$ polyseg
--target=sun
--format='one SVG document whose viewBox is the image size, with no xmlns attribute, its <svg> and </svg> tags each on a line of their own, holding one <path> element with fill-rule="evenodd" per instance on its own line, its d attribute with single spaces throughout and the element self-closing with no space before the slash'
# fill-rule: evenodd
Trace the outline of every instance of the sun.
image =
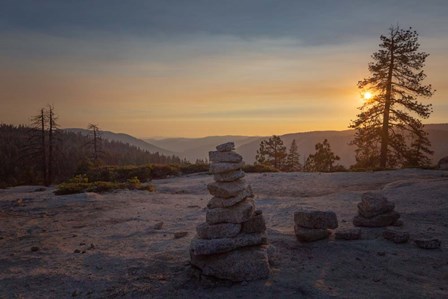
<svg viewBox="0 0 448 299">
<path fill-rule="evenodd" d="M 363 95 L 363 99 L 366 100 L 370 100 L 373 96 L 373 94 L 372 93 L 367 91 L 367 93 L 366 91 Z"/>
</svg>

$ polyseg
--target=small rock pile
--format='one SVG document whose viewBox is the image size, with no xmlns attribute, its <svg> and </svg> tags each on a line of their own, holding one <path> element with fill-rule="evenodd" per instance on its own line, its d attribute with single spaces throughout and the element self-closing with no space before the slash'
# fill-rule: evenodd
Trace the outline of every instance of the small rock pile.
<svg viewBox="0 0 448 299">
<path fill-rule="evenodd" d="M 334 229 L 338 227 L 338 223 L 337 218 L 335 213 L 331 211 L 321 211 L 309 209 L 303 209 L 294 213 L 294 220 L 295 224 L 294 228 L 297 239 L 302 242 L 310 242 L 319 240 L 324 239 L 328 237 L 330 233 L 328 229 Z"/>
<path fill-rule="evenodd" d="M 214 176 L 215 182 L 208 184 L 208 191 L 214 196 L 207 205 L 206 222 L 197 225 L 197 236 L 192 240 L 190 248 L 191 264 L 200 269 L 202 275 L 235 281 L 245 281 L 266 278 L 270 271 L 267 250 L 267 239 L 265 234 L 266 226 L 261 210 L 255 210 L 254 196 L 251 188 L 243 178 L 245 174 L 242 170 L 243 163 L 241 155 L 233 151 L 235 143 L 229 142 L 216 147 L 217 151 L 209 151 L 210 171 Z"/>
<path fill-rule="evenodd" d="M 393 202 L 388 201 L 386 197 L 379 193 L 367 192 L 362 195 L 362 201 L 358 205 L 358 215 L 354 217 L 353 222 L 354 226 L 371 227 L 383 227 L 392 225 L 395 226 L 399 226 L 403 223 L 399 220 L 400 214 L 394 211 L 395 206 Z"/>
</svg>

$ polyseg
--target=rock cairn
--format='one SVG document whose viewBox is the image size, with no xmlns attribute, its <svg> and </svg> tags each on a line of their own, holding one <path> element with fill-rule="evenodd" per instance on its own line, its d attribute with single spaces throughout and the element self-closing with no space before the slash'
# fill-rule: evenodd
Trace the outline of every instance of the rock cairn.
<svg viewBox="0 0 448 299">
<path fill-rule="evenodd" d="M 362 195 L 362 201 L 358 205 L 358 215 L 354 217 L 353 222 L 354 226 L 373 227 L 383 227 L 392 225 L 397 226 L 402 225 L 402 223 L 399 219 L 401 215 L 394 210 L 395 206 L 392 202 L 388 201 L 386 197 L 379 193 L 367 192 Z"/>
<path fill-rule="evenodd" d="M 338 223 L 337 218 L 335 213 L 331 211 L 321 211 L 309 209 L 303 209 L 294 213 L 294 220 L 295 224 L 294 228 L 297 239 L 302 242 L 310 242 L 319 240 L 327 238 L 331 232 L 327 229 L 334 229 L 338 227 Z"/>
<path fill-rule="evenodd" d="M 242 157 L 234 151 L 234 143 L 230 142 L 216 146 L 217 151 L 209 151 L 210 171 L 214 176 L 214 182 L 207 185 L 208 189 L 212 197 L 207 206 L 206 221 L 197 226 L 197 236 L 192 240 L 190 248 L 191 264 L 201 270 L 201 274 L 227 280 L 238 281 L 254 280 L 268 277 L 270 271 L 267 250 L 267 239 L 265 234 L 266 226 L 261 210 L 255 210 L 254 196 L 251 187 L 244 180 L 245 173 L 241 169 L 243 165 Z"/>
</svg>

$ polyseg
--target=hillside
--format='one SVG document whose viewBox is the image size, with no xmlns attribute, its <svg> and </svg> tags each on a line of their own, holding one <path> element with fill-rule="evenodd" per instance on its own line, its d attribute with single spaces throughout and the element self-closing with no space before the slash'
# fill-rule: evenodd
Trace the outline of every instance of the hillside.
<svg viewBox="0 0 448 299">
<path fill-rule="evenodd" d="M 142 150 L 145 150 L 151 153 L 157 153 L 169 156 L 172 155 L 176 155 L 176 153 L 157 146 L 149 143 L 143 140 L 124 133 L 116 133 L 108 131 L 100 131 L 101 137 L 107 140 L 112 141 L 116 141 L 134 146 Z M 90 131 L 86 129 L 76 128 L 68 128 L 63 130 L 70 132 L 79 133 L 83 135 L 89 135 Z"/>
<path fill-rule="evenodd" d="M 213 137 L 195 138 L 185 138 L 151 139 L 144 139 L 152 144 L 176 153 L 182 158 L 186 158 L 191 161 L 198 159 L 203 159 L 208 157 L 208 151 L 213 150 L 216 145 L 228 141 L 234 141 L 238 152 L 243 156 L 246 163 L 254 163 L 256 152 L 259 147 L 260 141 L 268 137 L 242 136 L 211 136 Z M 354 130 L 346 130 L 342 131 L 317 131 L 296 133 L 281 135 L 281 137 L 288 148 L 294 138 L 298 146 L 301 157 L 301 163 L 310 154 L 314 152 L 314 147 L 316 143 L 321 142 L 326 138 L 330 142 L 332 149 L 341 159 L 339 163 L 344 166 L 347 167 L 355 163 L 354 147 L 349 145 L 349 141 L 353 140 Z M 448 155 L 448 124 L 428 124 L 425 127 L 430 139 L 434 153 L 432 160 L 434 164 L 441 158 Z"/>
<path fill-rule="evenodd" d="M 157 146 L 176 153 L 179 156 L 193 162 L 197 159 L 201 159 L 208 158 L 208 152 L 214 149 L 216 145 L 230 141 L 234 141 L 239 147 L 255 140 L 258 140 L 263 137 L 249 136 L 239 136 L 229 135 L 227 136 L 211 136 L 200 138 L 179 138 L 155 139 L 144 139 L 148 142 Z"/>
</svg>

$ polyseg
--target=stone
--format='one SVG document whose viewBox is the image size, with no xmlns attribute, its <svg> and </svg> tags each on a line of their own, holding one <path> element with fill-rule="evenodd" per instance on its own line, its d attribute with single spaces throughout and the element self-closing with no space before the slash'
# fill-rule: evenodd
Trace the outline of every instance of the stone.
<svg viewBox="0 0 448 299">
<path fill-rule="evenodd" d="M 249 233 L 247 234 L 256 233 L 261 233 L 265 232 L 266 228 L 266 226 L 264 218 L 262 214 L 257 215 L 255 213 L 254 216 L 247 221 L 242 223 L 242 230 L 241 228 L 242 233 Z"/>
<path fill-rule="evenodd" d="M 438 163 L 438 165 L 437 163 L 439 169 L 444 170 L 448 170 L 448 156 L 441 158 Z"/>
<path fill-rule="evenodd" d="M 206 255 L 198 256 L 190 253 L 192 265 L 200 269 L 203 275 L 217 277 L 215 278 L 230 280 L 235 282 L 257 280 L 267 278 L 270 272 L 268 257 L 266 246 L 258 246 L 254 247 L 248 247 L 216 255 Z"/>
<path fill-rule="evenodd" d="M 174 239 L 177 239 L 182 238 L 188 235 L 188 232 L 183 232 L 183 231 L 181 232 L 175 232 L 174 235 Z"/>
<path fill-rule="evenodd" d="M 243 180 L 237 180 L 239 181 L 231 182 L 214 182 L 207 185 L 208 191 L 209 189 L 210 194 L 216 197 L 225 198 L 235 197 L 236 196 L 246 189 L 246 182 Z"/>
<path fill-rule="evenodd" d="M 302 242 L 310 242 L 328 238 L 330 232 L 326 229 L 315 229 L 305 228 L 295 224 L 294 228 L 297 239 Z"/>
<path fill-rule="evenodd" d="M 362 195 L 362 201 L 358 204 L 358 208 L 359 214 L 366 218 L 371 218 L 376 216 L 382 214 L 392 211 L 395 207 L 394 203 L 388 201 L 383 195 L 379 193 L 367 192 Z"/>
<path fill-rule="evenodd" d="M 216 147 L 217 151 L 222 152 L 229 152 L 235 149 L 235 145 L 234 142 L 229 142 L 221 144 L 217 146 Z"/>
<path fill-rule="evenodd" d="M 391 241 L 398 244 L 404 243 L 408 242 L 410 236 L 408 232 L 395 230 L 390 229 L 386 229 L 383 233 L 384 240 L 385 239 Z"/>
<path fill-rule="evenodd" d="M 403 221 L 399 219 L 397 220 L 393 223 L 392 222 L 392 226 L 401 227 L 404 225 Z"/>
<path fill-rule="evenodd" d="M 247 198 L 251 198 L 254 196 L 253 193 L 252 189 L 250 185 L 248 185 L 245 189 L 233 197 L 227 198 L 213 197 L 206 206 L 211 209 L 217 208 L 221 208 L 230 207 L 235 205 Z"/>
<path fill-rule="evenodd" d="M 209 154 L 209 158 L 210 162 L 220 162 L 233 163 L 237 163 L 242 161 L 242 156 L 239 154 L 235 152 L 230 151 L 226 152 L 214 151 L 210 151 Z"/>
<path fill-rule="evenodd" d="M 214 174 L 214 180 L 217 182 L 232 182 L 242 178 L 246 175 L 245 174 L 242 170 L 235 170 L 237 171 L 233 171 L 222 173 L 220 173 Z"/>
<path fill-rule="evenodd" d="M 236 205 L 229 208 L 225 208 L 207 209 L 206 215 L 206 219 L 207 223 L 211 224 L 224 223 L 240 223 L 248 221 L 252 217 L 254 210 L 254 201 L 251 199 L 246 199 Z"/>
<path fill-rule="evenodd" d="M 348 229 L 338 229 L 335 233 L 335 239 L 342 240 L 357 240 L 361 238 L 361 229 L 357 228 L 350 228 Z"/>
<path fill-rule="evenodd" d="M 164 223 L 165 222 L 161 221 L 159 222 L 154 225 L 154 229 L 157 230 L 163 229 L 162 228 Z"/>
<path fill-rule="evenodd" d="M 197 226 L 196 229 L 199 239 L 212 239 L 227 238 L 231 238 L 236 236 L 240 233 L 241 229 L 241 224 L 228 223 L 224 223 L 211 225 L 205 222 Z"/>
<path fill-rule="evenodd" d="M 218 163 L 211 163 L 209 167 L 209 172 L 215 174 L 224 173 L 241 169 L 243 165 L 243 162 L 235 163 L 228 163 L 220 162 Z"/>
<path fill-rule="evenodd" d="M 421 248 L 426 249 L 437 249 L 441 247 L 441 241 L 438 239 L 416 239 L 415 242 L 416 245 Z"/>
<path fill-rule="evenodd" d="M 265 244 L 267 243 L 267 237 L 263 234 L 240 234 L 237 236 L 232 238 L 210 239 L 194 239 L 191 241 L 190 252 L 195 255 L 211 255 L 231 251 L 240 248 L 250 246 Z"/>
<path fill-rule="evenodd" d="M 322 211 L 307 209 L 303 209 L 294 213 L 294 221 L 296 225 L 307 228 L 324 229 L 333 229 L 338 227 L 338 223 L 337 218 L 335 213 L 331 211 Z"/>
<path fill-rule="evenodd" d="M 396 222 L 399 218 L 400 214 L 394 211 L 390 211 L 390 212 L 372 217 L 373 218 L 366 218 L 360 215 L 354 217 L 353 222 L 354 226 L 371 227 L 383 227 L 391 225 Z"/>
</svg>

